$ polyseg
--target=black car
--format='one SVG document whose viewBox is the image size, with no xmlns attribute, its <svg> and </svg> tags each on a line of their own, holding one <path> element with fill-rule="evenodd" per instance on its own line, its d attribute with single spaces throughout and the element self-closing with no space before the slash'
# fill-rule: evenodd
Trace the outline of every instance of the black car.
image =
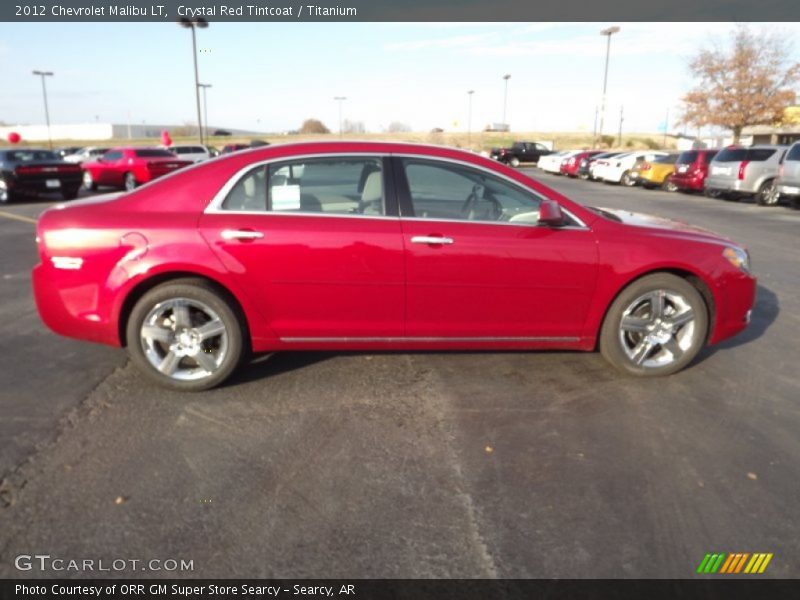
<svg viewBox="0 0 800 600">
<path fill-rule="evenodd" d="M 23 194 L 34 194 L 44 192 L 59 192 L 65 200 L 77 198 L 82 181 L 82 171 L 79 165 L 62 161 L 54 152 L 47 150 L 26 148 L 24 149 L 0 149 L 0 203 L 6 203 Z"/>
<path fill-rule="evenodd" d="M 577 173 L 578 178 L 585 180 L 592 178 L 590 169 L 595 160 L 609 158 L 621 154 L 621 151 L 615 151 L 613 152 L 607 152 L 591 155 L 593 156 L 586 157 L 581 160 Z"/>
<path fill-rule="evenodd" d="M 490 155 L 491 158 L 503 163 L 516 167 L 521 163 L 525 162 L 538 163 L 539 158 L 544 155 L 550 154 L 553 152 L 541 143 L 533 142 L 515 141 L 510 148 L 492 148 Z"/>
</svg>

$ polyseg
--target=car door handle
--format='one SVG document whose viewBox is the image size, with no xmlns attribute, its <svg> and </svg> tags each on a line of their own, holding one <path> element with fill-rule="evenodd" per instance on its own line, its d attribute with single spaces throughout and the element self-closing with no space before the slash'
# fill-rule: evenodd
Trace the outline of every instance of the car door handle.
<svg viewBox="0 0 800 600">
<path fill-rule="evenodd" d="M 441 245 L 445 244 L 449 245 L 454 243 L 454 239 L 448 237 L 434 236 L 414 236 L 411 238 L 411 242 L 417 244 L 430 244 Z"/>
<path fill-rule="evenodd" d="M 260 239 L 264 238 L 264 234 L 260 232 L 252 230 L 240 229 L 241 230 L 226 229 L 221 232 L 221 237 L 225 240 L 239 240 L 246 241 Z"/>
</svg>

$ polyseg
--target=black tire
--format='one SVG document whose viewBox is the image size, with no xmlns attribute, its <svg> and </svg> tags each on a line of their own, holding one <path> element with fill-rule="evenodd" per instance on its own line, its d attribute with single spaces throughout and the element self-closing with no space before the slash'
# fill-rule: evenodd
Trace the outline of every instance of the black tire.
<svg viewBox="0 0 800 600">
<path fill-rule="evenodd" d="M 138 187 L 138 183 L 133 173 L 129 172 L 125 173 L 123 181 L 124 189 L 127 191 L 132 191 Z"/>
<path fill-rule="evenodd" d="M 91 174 L 89 171 L 84 171 L 82 179 L 82 183 L 83 187 L 89 191 L 96 191 L 98 187 Z"/>
<path fill-rule="evenodd" d="M 579 179 L 583 181 L 589 180 L 590 179 L 590 175 L 587 173 L 579 173 L 578 176 Z"/>
<path fill-rule="evenodd" d="M 622 176 L 620 182 L 623 186 L 630 187 L 634 187 L 636 184 L 636 180 L 630 177 L 630 171 L 625 171 Z"/>
<path fill-rule="evenodd" d="M 5 186 L 0 189 L 0 204 L 6 204 L 10 203 L 15 200 L 14 194 L 9 190 Z"/>
<path fill-rule="evenodd" d="M 147 377 L 165 387 L 183 391 L 200 391 L 210 389 L 224 382 L 236 369 L 249 353 L 246 342 L 248 338 L 243 321 L 227 298 L 208 282 L 198 278 L 182 278 L 162 284 L 145 293 L 134 307 L 126 324 L 127 350 L 132 361 Z M 176 313 L 172 316 L 172 339 L 161 343 L 155 348 L 147 348 L 148 342 L 143 339 L 145 320 L 152 316 L 155 311 L 171 302 L 192 302 L 210 309 L 224 326 L 224 332 L 209 338 L 209 344 L 225 344 L 224 352 L 217 346 L 219 364 L 211 371 L 206 370 L 190 355 L 175 359 L 176 353 L 172 348 L 181 343 L 177 335 L 178 329 Z M 190 306 L 189 317 L 190 321 L 184 331 L 197 332 L 204 323 L 197 323 L 197 319 L 203 316 L 202 311 Z M 169 354 L 173 354 L 173 375 L 163 374 L 151 361 L 162 359 L 163 367 Z M 181 375 L 193 368 L 208 373 L 193 379 L 180 379 Z M 205 345 L 204 354 L 214 359 L 214 350 Z M 167 321 L 158 326 L 170 334 L 170 327 L 165 325 Z M 186 365 L 180 373 L 181 364 Z M 201 345 L 207 342 L 197 342 Z"/>
<path fill-rule="evenodd" d="M 61 193 L 63 200 L 73 200 L 78 197 L 80 188 L 74 188 L 62 189 Z"/>
<path fill-rule="evenodd" d="M 780 198 L 780 194 L 777 187 L 777 181 L 773 179 L 764 182 L 760 187 L 755 197 L 757 204 L 763 206 L 775 206 L 779 204 Z"/>
<path fill-rule="evenodd" d="M 519 167 L 520 163 L 519 159 L 516 157 L 511 157 L 508 162 L 509 165 L 514 168 Z"/>
<path fill-rule="evenodd" d="M 673 183 L 671 181 L 669 177 L 668 177 L 662 182 L 661 189 L 667 192 L 673 193 L 678 191 L 678 187 Z"/>
<path fill-rule="evenodd" d="M 792 208 L 796 210 L 800 210 L 800 196 L 791 196 L 789 201 Z"/>
<path fill-rule="evenodd" d="M 667 273 L 658 273 L 642 277 L 623 289 L 608 309 L 601 330 L 599 344 L 602 355 L 617 369 L 628 374 L 645 377 L 668 375 L 681 370 L 695 358 L 705 343 L 708 331 L 708 308 L 700 292 L 686 279 Z M 662 317 L 653 317 L 653 306 L 638 302 L 649 294 L 662 297 Z M 691 310 L 692 320 L 681 325 L 670 324 L 673 317 L 682 316 L 687 309 Z M 644 331 L 634 333 L 623 327 L 623 316 Z M 634 358 L 643 352 L 641 361 L 637 362 Z M 640 312 L 629 312 L 635 305 Z M 652 340 L 663 335 L 662 342 Z M 658 363 L 658 359 L 666 361 L 669 357 L 670 362 Z M 675 347 L 676 351 L 670 351 L 669 347 Z"/>
</svg>

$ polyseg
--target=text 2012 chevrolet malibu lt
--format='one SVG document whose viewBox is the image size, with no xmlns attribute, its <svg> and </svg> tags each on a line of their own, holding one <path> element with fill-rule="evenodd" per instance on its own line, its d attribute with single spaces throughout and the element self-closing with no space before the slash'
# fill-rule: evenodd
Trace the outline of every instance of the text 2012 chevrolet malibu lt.
<svg viewBox="0 0 800 600">
<path fill-rule="evenodd" d="M 645 376 L 671 374 L 688 365 L 704 345 L 717 343 L 747 327 L 757 284 L 749 269 L 749 254 L 738 244 L 689 225 L 637 214 L 584 207 L 514 170 L 474 154 L 441 147 L 378 143 L 309 143 L 266 147 L 234 154 L 182 170 L 121 196 L 77 202 L 45 211 L 36 231 L 41 261 L 33 272 L 35 298 L 43 321 L 58 334 L 127 348 L 133 361 L 159 383 L 183 390 L 203 390 L 223 382 L 250 353 L 297 350 L 597 349 L 623 372 Z"/>
</svg>

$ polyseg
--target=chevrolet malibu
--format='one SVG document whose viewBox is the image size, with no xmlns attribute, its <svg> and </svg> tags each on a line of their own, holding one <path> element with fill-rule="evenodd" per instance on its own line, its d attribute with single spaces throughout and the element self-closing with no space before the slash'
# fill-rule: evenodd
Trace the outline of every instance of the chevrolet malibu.
<svg viewBox="0 0 800 600">
<path fill-rule="evenodd" d="M 757 284 L 750 272 L 748 253 L 741 245 L 690 225 L 632 213 L 582 206 L 517 171 L 477 155 L 447 148 L 405 144 L 338 142 L 272 146 L 240 152 L 178 171 L 128 193 L 59 205 L 43 213 L 36 228 L 40 262 L 32 272 L 38 312 L 49 327 L 62 335 L 127 348 L 133 362 L 155 381 L 180 390 L 203 390 L 224 382 L 251 353 L 300 350 L 600 350 L 610 363 L 627 374 L 648 376 L 672 374 L 689 364 L 704 345 L 718 343 L 747 327 Z"/>
</svg>

